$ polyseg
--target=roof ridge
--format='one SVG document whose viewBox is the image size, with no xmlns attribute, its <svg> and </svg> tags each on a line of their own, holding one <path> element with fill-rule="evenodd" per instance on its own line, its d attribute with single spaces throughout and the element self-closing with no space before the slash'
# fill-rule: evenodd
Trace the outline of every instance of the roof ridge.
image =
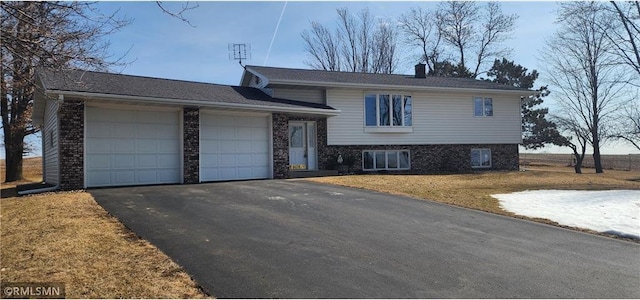
<svg viewBox="0 0 640 300">
<path fill-rule="evenodd" d="M 414 74 L 378 73 L 363 72 L 343 71 L 321 70 L 312 69 L 296 68 L 280 67 L 264 66 L 246 65 L 247 68 L 253 67 L 284 70 L 298 71 L 321 72 L 333 73 L 354 74 L 361 74 L 377 76 L 395 76 L 408 77 L 415 78 Z M 426 75 L 426 78 L 438 79 L 453 80 L 468 81 L 483 82 L 491 84 L 495 84 L 499 86 L 510 86 L 490 81 L 485 79 L 481 79 L 461 77 L 451 77 L 430 75 Z M 418 79 L 424 79 L 423 77 Z"/>
</svg>

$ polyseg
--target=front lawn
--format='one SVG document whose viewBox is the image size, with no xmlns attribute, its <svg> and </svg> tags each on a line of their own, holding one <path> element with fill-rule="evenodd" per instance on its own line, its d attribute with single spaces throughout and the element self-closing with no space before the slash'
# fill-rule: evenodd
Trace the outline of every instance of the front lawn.
<svg viewBox="0 0 640 300">
<path fill-rule="evenodd" d="M 572 168 L 560 167 L 541 166 L 531 170 L 507 172 L 494 171 L 455 175 L 359 175 L 328 177 L 307 179 L 317 182 L 367 189 L 394 194 L 403 195 L 501 214 L 513 216 L 501 208 L 497 199 L 490 196 L 493 194 L 501 194 L 529 190 L 553 189 L 568 190 L 599 190 L 622 189 L 640 189 L 640 172 L 607 170 L 602 174 L 596 174 L 590 169 L 583 170 L 586 174 L 574 174 Z"/>
</svg>

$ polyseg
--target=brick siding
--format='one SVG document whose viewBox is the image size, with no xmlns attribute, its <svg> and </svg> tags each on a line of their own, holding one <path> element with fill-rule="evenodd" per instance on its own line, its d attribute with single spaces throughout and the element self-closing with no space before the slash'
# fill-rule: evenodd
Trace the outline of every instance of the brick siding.
<svg viewBox="0 0 640 300">
<path fill-rule="evenodd" d="M 183 158 L 184 162 L 183 175 L 184 183 L 190 184 L 199 182 L 199 108 L 193 108 L 185 107 L 183 110 Z"/>
<path fill-rule="evenodd" d="M 343 159 L 348 157 L 354 159 L 353 172 L 362 172 L 362 152 L 365 150 L 409 150 L 411 170 L 383 171 L 387 172 L 413 174 L 467 173 L 479 170 L 519 170 L 518 153 L 518 144 L 448 144 L 446 145 L 360 145 L 338 146 L 328 146 L 326 151 L 321 154 L 319 159 L 324 167 L 328 167 L 334 164 L 331 160 L 336 160 L 338 155 L 342 155 Z M 475 169 L 471 167 L 471 149 L 480 149 L 491 149 L 492 160 L 492 164 L 491 168 Z"/>
<path fill-rule="evenodd" d="M 60 105 L 59 114 L 59 162 L 60 174 L 59 186 L 60 190 L 76 190 L 84 188 L 84 113 L 85 107 L 83 101 L 75 100 L 66 100 Z"/>
<path fill-rule="evenodd" d="M 327 123 L 326 118 L 308 118 L 274 113 L 273 121 L 274 155 L 274 178 L 287 178 L 289 165 L 288 138 L 288 121 L 315 121 L 317 125 L 317 135 L 318 170 L 336 169 L 338 155 L 342 155 L 343 159 L 352 158 L 354 162 L 352 171 L 360 173 L 362 169 L 362 151 L 367 150 L 409 150 L 411 169 L 399 171 L 384 171 L 395 173 L 420 174 L 467 173 L 483 169 L 475 169 L 471 167 L 471 149 L 491 149 L 492 159 L 492 166 L 488 170 L 519 170 L 518 144 L 460 144 L 432 145 L 349 145 L 345 146 L 327 145 Z"/>
</svg>

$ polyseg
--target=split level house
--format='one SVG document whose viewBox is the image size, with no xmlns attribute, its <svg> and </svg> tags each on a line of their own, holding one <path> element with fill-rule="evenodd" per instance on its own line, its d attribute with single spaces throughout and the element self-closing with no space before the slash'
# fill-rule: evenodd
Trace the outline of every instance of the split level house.
<svg viewBox="0 0 640 300">
<path fill-rule="evenodd" d="M 34 101 L 33 123 L 42 128 L 43 172 L 44 181 L 62 190 L 110 186 L 211 182 L 216 181 L 279 178 L 287 178 L 299 172 L 315 170 L 334 170 L 343 166 L 358 173 L 420 174 L 470 172 L 474 170 L 516 170 L 518 166 L 518 146 L 521 142 L 520 97 L 531 95 L 533 91 L 472 79 L 432 77 L 425 75 L 425 66 L 419 63 L 413 75 L 374 74 L 253 66 L 246 66 L 239 86 L 233 86 L 76 70 L 54 71 L 40 68 L 36 76 L 38 91 Z"/>
</svg>

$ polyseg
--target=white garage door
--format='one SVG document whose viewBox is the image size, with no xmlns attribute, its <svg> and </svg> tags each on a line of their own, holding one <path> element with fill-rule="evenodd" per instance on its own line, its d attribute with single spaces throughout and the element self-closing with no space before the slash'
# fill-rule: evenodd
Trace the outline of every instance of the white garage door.
<svg viewBox="0 0 640 300">
<path fill-rule="evenodd" d="M 209 181 L 255 179 L 270 178 L 268 116 L 251 116 L 201 113 L 200 118 L 200 181 Z"/>
<path fill-rule="evenodd" d="M 114 109 L 86 107 L 86 183 L 88 187 L 134 185 L 168 183 L 180 183 L 180 168 L 179 115 L 177 111 L 149 111 Z"/>
</svg>

